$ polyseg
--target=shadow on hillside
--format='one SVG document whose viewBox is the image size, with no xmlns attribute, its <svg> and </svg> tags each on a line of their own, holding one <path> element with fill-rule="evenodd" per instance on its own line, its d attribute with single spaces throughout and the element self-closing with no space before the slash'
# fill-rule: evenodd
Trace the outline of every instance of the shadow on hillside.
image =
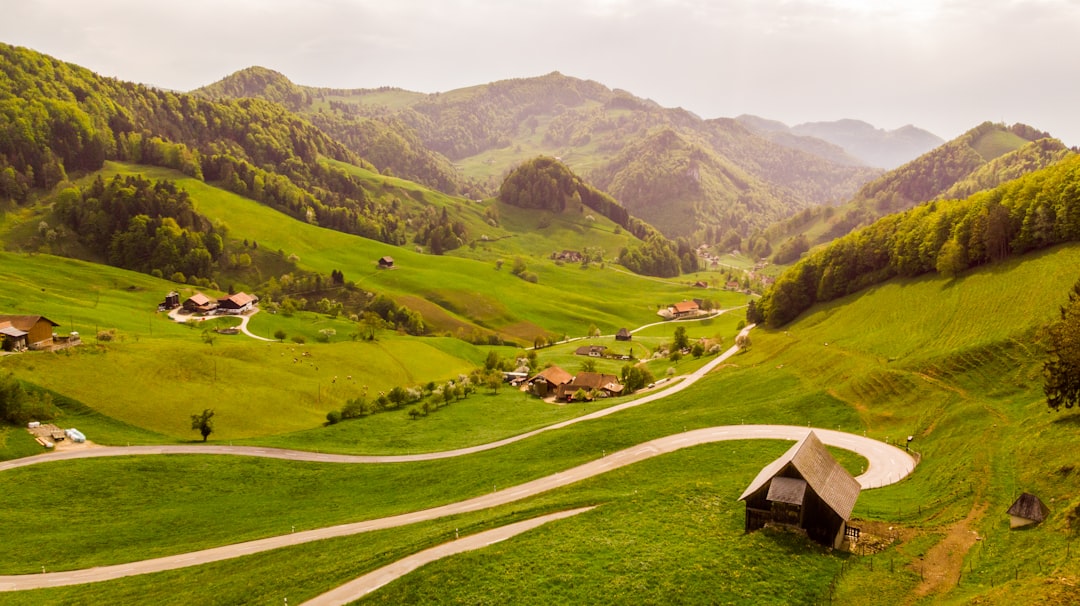
<svg viewBox="0 0 1080 606">
<path fill-rule="evenodd" d="M 1063 416 L 1053 421 L 1053 424 L 1069 425 L 1080 426 L 1080 413 L 1076 412 L 1071 413 L 1064 413 L 1065 416 Z"/>
</svg>

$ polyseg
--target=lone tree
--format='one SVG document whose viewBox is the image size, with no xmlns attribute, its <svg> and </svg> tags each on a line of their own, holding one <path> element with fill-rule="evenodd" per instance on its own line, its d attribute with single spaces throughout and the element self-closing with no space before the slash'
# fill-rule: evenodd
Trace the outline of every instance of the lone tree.
<svg viewBox="0 0 1080 606">
<path fill-rule="evenodd" d="M 1043 371 L 1045 378 L 1044 389 L 1049 407 L 1058 411 L 1063 404 L 1065 408 L 1071 408 L 1080 403 L 1080 281 L 1070 291 L 1068 303 L 1061 308 L 1061 319 L 1048 326 L 1049 341 L 1048 350 L 1049 358 L 1044 362 Z"/>
<path fill-rule="evenodd" d="M 689 340 L 687 336 L 685 327 L 680 326 L 675 329 L 673 337 L 673 350 L 681 350 L 689 347 Z"/>
<path fill-rule="evenodd" d="M 200 432 L 205 443 L 208 437 L 213 432 L 213 417 L 215 413 L 212 409 L 204 409 L 203 413 L 191 415 L 192 424 L 191 428 Z"/>
</svg>

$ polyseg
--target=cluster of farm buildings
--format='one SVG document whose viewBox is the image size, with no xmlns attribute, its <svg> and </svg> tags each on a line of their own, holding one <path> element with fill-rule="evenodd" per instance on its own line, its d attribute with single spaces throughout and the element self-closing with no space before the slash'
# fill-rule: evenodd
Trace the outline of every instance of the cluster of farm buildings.
<svg viewBox="0 0 1080 606">
<path fill-rule="evenodd" d="M 170 310 L 179 307 L 189 313 L 216 314 L 241 314 L 252 310 L 258 301 L 258 297 L 242 292 L 235 293 L 218 299 L 212 299 L 199 291 L 181 302 L 177 292 L 171 292 L 166 297 L 164 302 L 158 308 L 162 310 Z"/>
</svg>

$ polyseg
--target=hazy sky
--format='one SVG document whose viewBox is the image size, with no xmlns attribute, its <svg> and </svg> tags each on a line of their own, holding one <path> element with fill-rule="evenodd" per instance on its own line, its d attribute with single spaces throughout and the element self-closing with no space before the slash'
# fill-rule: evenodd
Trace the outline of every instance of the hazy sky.
<svg viewBox="0 0 1080 606">
<path fill-rule="evenodd" d="M 667 106 L 681 106 L 709 119 L 749 113 L 789 123 L 856 117 L 889 130 L 910 123 L 949 139 L 985 120 L 1026 123 L 1050 132 L 1070 145 L 1080 145 L 1080 45 L 1080 0 L 443 0 L 0 0 L 0 41 L 28 47 L 85 66 L 101 74 L 178 90 L 200 87 L 246 66 L 259 65 L 280 71 L 299 84 L 353 88 L 395 86 L 422 92 L 442 91 L 507 78 L 537 76 L 554 71 L 624 89 Z"/>
</svg>

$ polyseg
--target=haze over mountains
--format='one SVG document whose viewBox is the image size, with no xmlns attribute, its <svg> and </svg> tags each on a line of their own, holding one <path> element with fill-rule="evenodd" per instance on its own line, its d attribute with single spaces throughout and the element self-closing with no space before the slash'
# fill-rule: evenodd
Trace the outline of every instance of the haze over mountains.
<svg viewBox="0 0 1080 606">
<path fill-rule="evenodd" d="M 814 144 L 800 142 L 800 138 L 808 137 L 829 142 L 839 147 L 847 154 L 866 165 L 886 169 L 895 168 L 942 144 L 944 140 L 930 132 L 911 125 L 892 130 L 879 129 L 870 124 L 859 120 L 847 119 L 828 122 L 811 122 L 789 127 L 781 122 L 744 114 L 736 119 L 758 133 L 779 143 L 793 146 Z"/>
</svg>

